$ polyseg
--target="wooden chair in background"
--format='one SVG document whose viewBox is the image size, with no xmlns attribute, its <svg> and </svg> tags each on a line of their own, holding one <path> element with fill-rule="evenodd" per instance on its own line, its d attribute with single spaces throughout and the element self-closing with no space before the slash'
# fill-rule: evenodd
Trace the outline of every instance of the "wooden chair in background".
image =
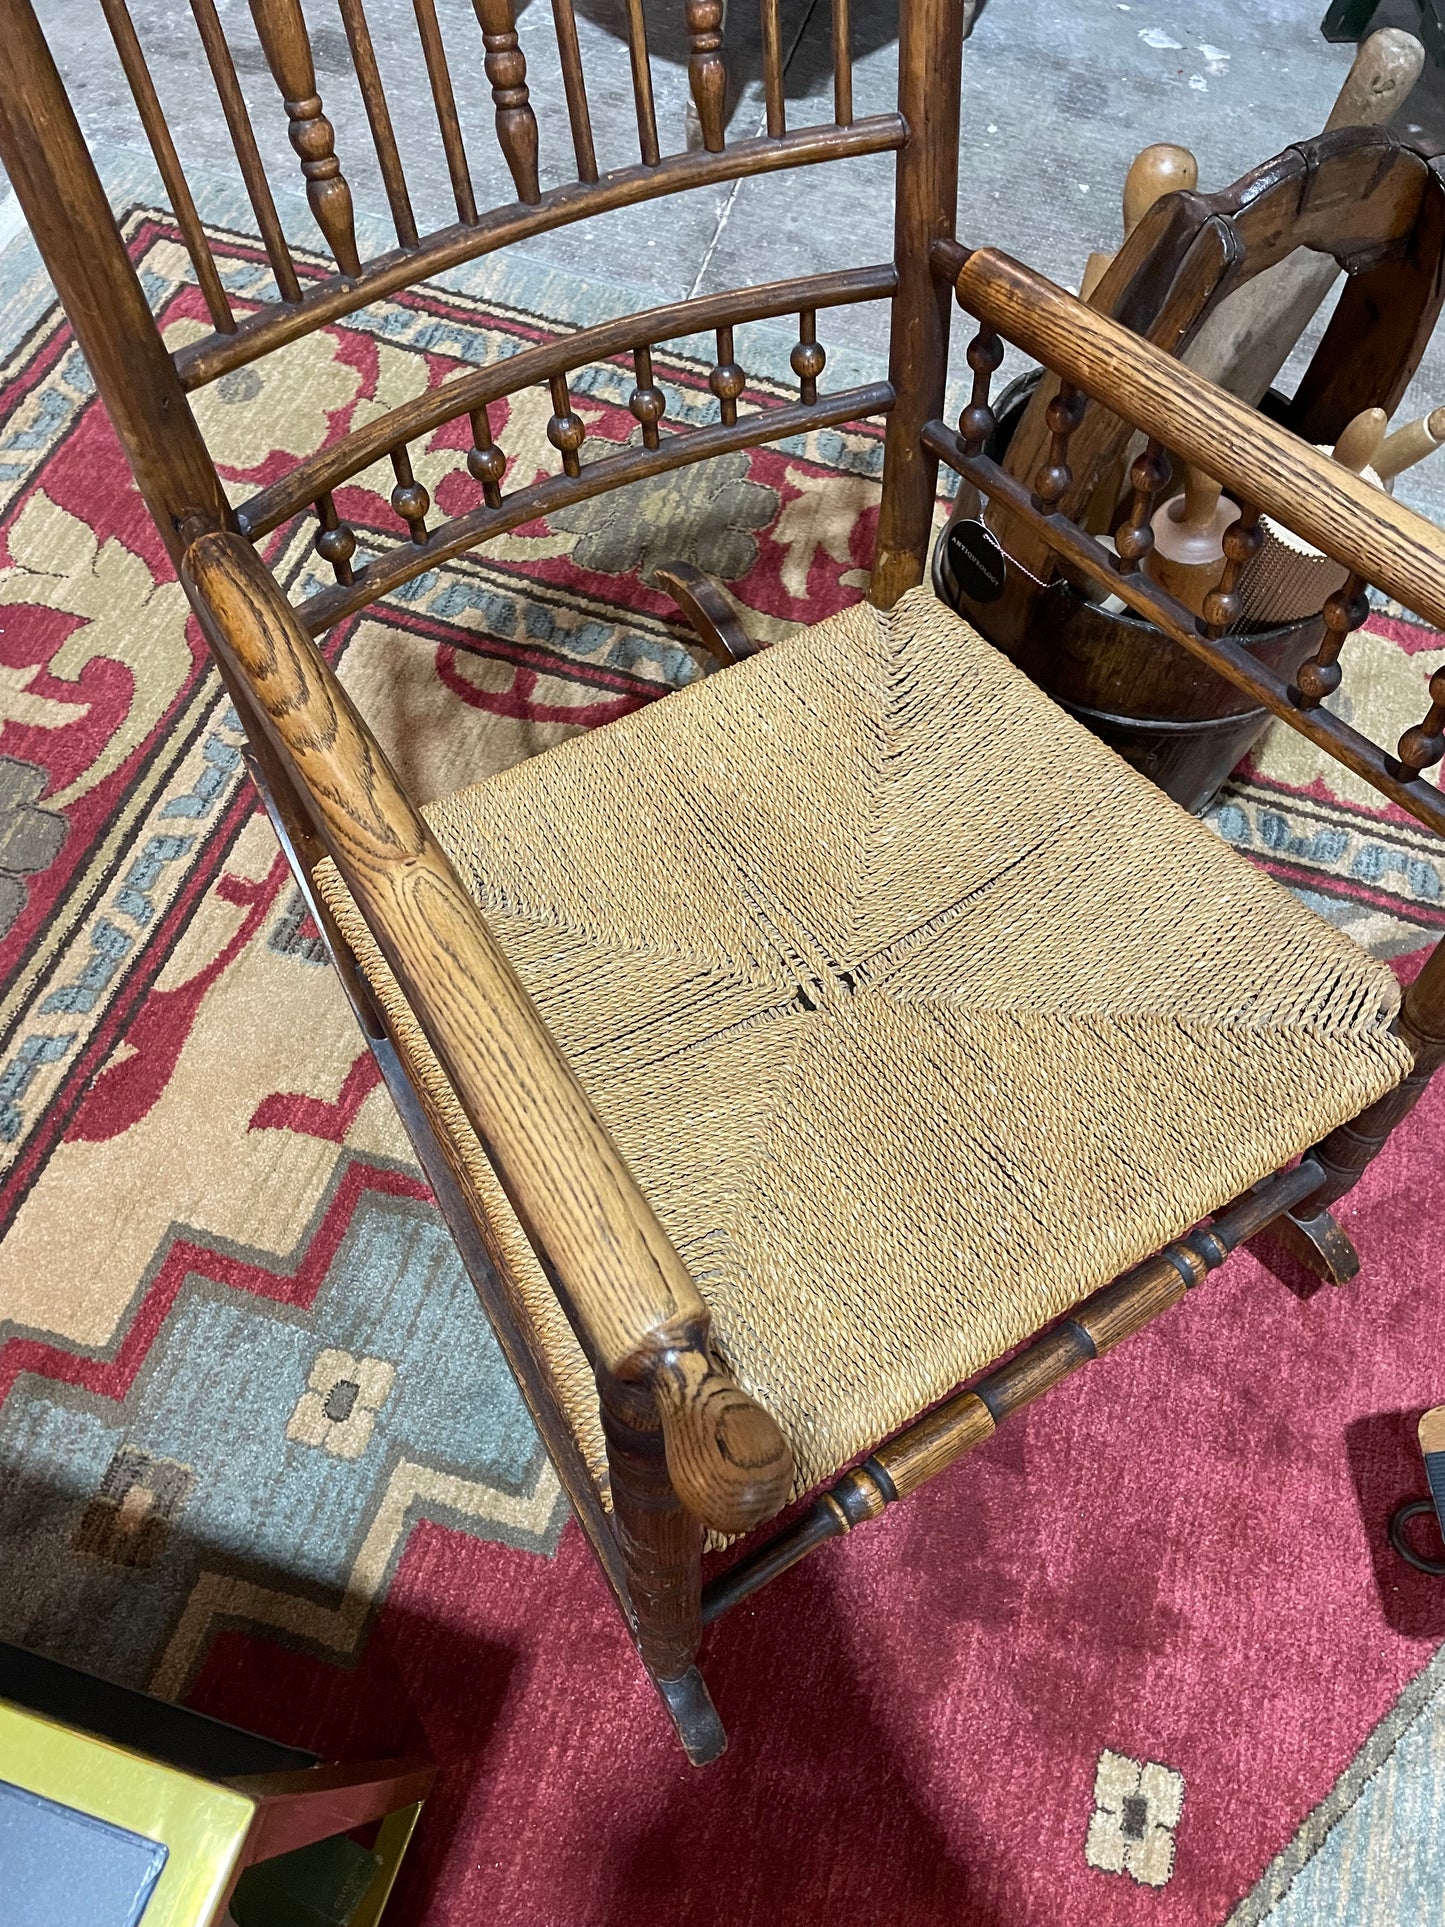
<svg viewBox="0 0 1445 1927">
<path fill-rule="evenodd" d="M 1428 524 L 1353 487 L 1283 429 L 1235 413 L 1132 335 L 1008 261 L 955 246 L 961 0 L 903 0 L 897 113 L 853 118 L 847 0 L 834 0 L 834 119 L 789 127 L 776 0 L 761 0 L 766 134 L 729 143 L 718 0 L 685 0 L 702 152 L 660 155 L 641 0 L 627 4 L 641 162 L 599 172 L 569 0 L 553 0 L 577 178 L 547 191 L 510 0 L 475 0 L 514 202 L 480 212 L 430 0 L 415 5 L 457 202 L 456 224 L 419 234 L 361 0 L 341 1 L 398 245 L 365 261 L 297 0 L 250 0 L 334 276 L 301 275 L 282 235 L 213 0 L 191 1 L 276 281 L 276 298 L 236 313 L 214 264 L 122 0 L 104 6 L 215 327 L 173 356 L 162 345 L 28 0 L 3 0 L 0 152 L 249 738 L 248 763 L 483 1302 L 649 1673 L 695 1763 L 725 1744 L 696 1662 L 704 1620 L 926 1481 L 1031 1398 L 1177 1301 L 1246 1238 L 1290 1214 L 1318 1263 L 1332 1250 L 1328 1211 L 1445 1055 L 1445 966 L 1432 959 L 1399 1012 L 1395 980 L 1096 745 L 919 584 L 926 564 L 940 455 L 1006 502 L 1073 565 L 1105 571 L 1173 637 L 1440 828 L 1445 808 L 1419 773 L 1443 752 L 1441 704 L 1388 758 L 1320 709 L 1367 578 L 1445 624 L 1445 558 Z M 719 673 L 420 813 L 315 643 L 364 606 L 486 538 L 605 490 L 721 453 L 880 413 L 888 422 L 872 600 L 759 655 L 722 593 L 683 561 L 670 575 Z M 464 374 L 349 434 L 232 508 L 190 413 L 187 394 L 372 300 L 544 229 L 702 184 L 881 151 L 897 154 L 892 258 L 630 314 Z M 1057 511 L 1088 394 L 1350 563 L 1352 586 L 1326 610 L 1327 641 L 1291 689 L 1171 607 L 1136 571 L 1141 532 L 1113 559 Z M 981 459 L 1003 333 L 1065 377 L 1033 492 Z M 891 302 L 889 379 L 827 393 L 819 317 L 838 303 Z M 716 330 L 715 421 L 668 434 L 651 354 L 661 341 Z M 538 382 L 550 390 L 557 474 L 510 490 L 488 407 Z M 591 459 L 570 386 L 579 368 L 630 355 L 638 444 Z M 750 321 L 797 314 L 796 401 L 747 406 L 735 332 Z M 436 524 L 408 444 L 467 418 L 476 505 Z M 397 535 L 363 562 L 334 498 L 345 481 L 389 455 Z M 292 607 L 268 571 L 260 544 L 304 513 L 336 581 Z M 977 385 L 960 437 L 940 420 L 954 286 L 987 326 L 969 354 Z M 797 1501 L 794 1514 L 703 1586 L 703 1546 L 748 1534 Z M 1163 458 L 1153 443 L 1139 474 L 1138 532 Z"/>
</svg>

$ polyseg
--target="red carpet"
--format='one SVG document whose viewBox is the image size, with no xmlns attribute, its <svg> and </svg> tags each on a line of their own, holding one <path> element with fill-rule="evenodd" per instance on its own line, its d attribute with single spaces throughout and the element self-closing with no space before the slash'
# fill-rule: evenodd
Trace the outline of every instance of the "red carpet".
<svg viewBox="0 0 1445 1927">
<path fill-rule="evenodd" d="M 1419 1183 L 1445 1147 L 1445 1089 L 1436 1088 L 1342 1213 L 1366 1259 L 1362 1277 L 1344 1291 L 1314 1290 L 1280 1257 L 1277 1276 L 1247 1252 L 1162 1323 L 1044 1399 L 916 1498 L 783 1578 L 714 1629 L 704 1667 L 732 1740 L 725 1760 L 700 1774 L 686 1766 L 574 1526 L 553 1563 L 424 1525 L 415 1532 L 360 1666 L 348 1674 L 233 1634 L 217 1639 L 192 1698 L 207 1710 L 351 1755 L 418 1747 L 442 1764 L 442 1779 L 394 1905 L 402 1922 L 617 1927 L 641 1919 L 663 1924 L 1022 1927 L 1023 1923 L 1222 1921 L 1445 1634 L 1445 1589 L 1398 1561 L 1383 1536 L 1393 1505 L 1423 1489 L 1413 1432 L 1419 1411 L 1445 1394 L 1441 1248 Z M 1081 1853 L 1103 1748 L 1182 1773 L 1186 1792 L 1173 1876 L 1162 1890 L 1090 1869 Z"/>
</svg>

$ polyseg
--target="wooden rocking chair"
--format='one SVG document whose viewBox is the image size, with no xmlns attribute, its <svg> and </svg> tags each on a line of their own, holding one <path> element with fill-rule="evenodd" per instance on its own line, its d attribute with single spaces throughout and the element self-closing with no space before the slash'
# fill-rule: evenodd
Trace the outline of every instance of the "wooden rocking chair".
<svg viewBox="0 0 1445 1927">
<path fill-rule="evenodd" d="M 1264 1226 L 1286 1227 L 1320 1269 L 1345 1274 L 1351 1254 L 1328 1214 L 1445 1056 L 1445 967 L 1437 950 L 1401 1006 L 1394 978 L 1131 772 L 921 588 L 941 456 L 1057 551 L 1436 830 L 1445 805 L 1421 773 L 1445 753 L 1445 677 L 1426 719 L 1386 754 L 1323 708 L 1369 580 L 1445 627 L 1445 554 L 1435 529 L 1008 258 L 954 243 L 962 0 L 903 0 L 898 112 L 853 118 L 847 0 L 833 0 L 836 100 L 829 125 L 787 126 L 777 0 L 762 0 L 766 134 L 727 140 L 718 0 L 685 0 L 702 151 L 659 157 L 640 0 L 627 0 L 642 162 L 598 173 L 570 0 L 553 0 L 577 178 L 545 193 L 511 0 L 475 0 L 514 203 L 478 213 L 431 0 L 415 4 L 458 202 L 457 224 L 419 235 L 361 0 L 340 0 L 399 245 L 363 261 L 298 0 L 249 0 L 335 275 L 302 279 L 285 244 L 213 0 L 191 1 L 277 282 L 277 298 L 234 311 L 199 223 L 123 0 L 103 4 L 215 328 L 173 356 L 159 338 L 29 0 L 2 0 L 0 152 L 249 737 L 249 766 L 568 1494 L 691 1760 L 712 1760 L 725 1740 L 696 1664 L 703 1624 L 820 1543 L 882 1513 L 1045 1389 L 1176 1302 Z M 660 702 L 419 812 L 315 645 L 327 628 L 478 541 L 606 489 L 720 453 L 879 413 L 888 416 L 883 499 L 871 599 L 769 651 L 753 654 L 723 593 L 683 566 L 671 578 L 720 669 Z M 689 187 L 883 150 L 897 154 L 895 251 L 888 264 L 702 297 L 601 325 L 462 376 L 366 425 L 232 508 L 190 413 L 189 392 L 386 294 L 545 228 Z M 1317 652 L 1288 686 L 1223 632 L 1262 509 L 1349 564 Z M 1138 570 L 1167 450 L 1208 470 L 1250 504 L 1231 537 L 1231 566 L 1203 629 Z M 1091 398 L 1150 436 L 1117 557 L 1055 509 L 1070 494 L 1069 445 Z M 1064 378 L 1032 491 L 983 457 L 1003 336 Z M 891 379 L 829 394 L 816 320 L 837 303 L 892 301 Z M 650 350 L 697 330 L 717 330 L 716 423 L 663 436 Z M 559 474 L 511 492 L 486 409 L 531 382 L 550 386 Z M 590 461 L 568 383 L 582 365 L 631 353 L 639 445 Z M 732 331 L 751 319 L 799 314 L 796 402 L 742 410 Z M 476 506 L 433 526 L 407 444 L 470 416 Z M 395 464 L 398 539 L 360 567 L 333 491 L 382 455 Z M 310 510 L 336 583 L 291 607 L 254 544 Z M 961 434 L 940 421 L 953 293 L 981 321 Z M 790 1519 L 703 1586 L 703 1544 L 750 1533 L 795 1503 Z M 1400 163 L 1396 191 L 1419 202 L 1431 170 Z M 1301 149 L 1301 203 L 1320 167 L 1316 147 Z M 1186 297 L 1200 260 L 1186 248 L 1174 268 Z M 1211 286 L 1248 271 L 1228 249 Z"/>
</svg>

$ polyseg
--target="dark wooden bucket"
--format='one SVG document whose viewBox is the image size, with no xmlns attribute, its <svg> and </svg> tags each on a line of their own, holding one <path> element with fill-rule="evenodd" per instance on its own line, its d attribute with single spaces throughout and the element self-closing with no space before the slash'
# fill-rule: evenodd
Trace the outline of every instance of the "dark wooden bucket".
<svg viewBox="0 0 1445 1927">
<path fill-rule="evenodd" d="M 1271 721 L 1269 714 L 1151 624 L 1129 611 L 1110 612 L 1089 601 L 1078 586 L 1060 576 L 1044 593 L 1005 559 L 1003 592 L 995 599 L 977 602 L 961 590 L 950 565 L 948 535 L 955 524 L 978 513 L 966 485 L 933 554 L 934 590 L 1063 707 L 1189 811 L 1201 812 Z M 1323 621 L 1318 617 L 1237 637 L 1261 661 L 1288 679 L 1323 636 Z M 997 460 L 1025 406 L 1036 374 L 1015 382 L 1000 400 Z"/>
</svg>

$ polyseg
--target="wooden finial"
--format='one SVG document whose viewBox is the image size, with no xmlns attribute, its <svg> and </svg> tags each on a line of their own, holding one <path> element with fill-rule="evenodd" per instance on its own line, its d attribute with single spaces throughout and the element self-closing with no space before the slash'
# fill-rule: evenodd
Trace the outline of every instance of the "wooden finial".
<svg viewBox="0 0 1445 1927">
<path fill-rule="evenodd" d="M 1155 143 L 1140 151 L 1129 168 L 1123 190 L 1123 220 L 1125 241 L 1156 201 L 1165 194 L 1179 190 L 1192 190 L 1198 183 L 1198 168 L 1194 157 L 1186 148 L 1170 143 Z M 1089 255 L 1080 287 L 1081 298 L 1088 299 L 1115 257 L 1110 251 L 1095 251 Z"/>
<path fill-rule="evenodd" d="M 1362 411 L 1350 421 L 1336 442 L 1333 451 L 1334 462 L 1358 475 L 1372 465 L 1383 440 L 1388 420 L 1385 409 L 1374 407 Z"/>
<path fill-rule="evenodd" d="M 1202 613 L 1206 596 L 1216 587 L 1223 572 L 1225 559 L 1224 536 L 1240 514 L 1234 502 L 1222 497 L 1221 484 L 1192 465 L 1185 470 L 1185 491 L 1162 506 L 1152 518 L 1153 543 L 1143 565 L 1149 576 L 1197 615 Z"/>
<path fill-rule="evenodd" d="M 1391 433 L 1384 440 L 1375 456 L 1373 465 L 1382 481 L 1388 481 L 1434 452 L 1445 440 L 1445 407 L 1441 407 Z"/>
<path fill-rule="evenodd" d="M 1198 183 L 1198 168 L 1196 159 L 1188 149 L 1172 143 L 1163 142 L 1150 145 L 1138 154 L 1128 170 L 1123 191 L 1124 236 L 1125 240 L 1157 200 L 1170 192 L 1194 190 Z"/>
</svg>

